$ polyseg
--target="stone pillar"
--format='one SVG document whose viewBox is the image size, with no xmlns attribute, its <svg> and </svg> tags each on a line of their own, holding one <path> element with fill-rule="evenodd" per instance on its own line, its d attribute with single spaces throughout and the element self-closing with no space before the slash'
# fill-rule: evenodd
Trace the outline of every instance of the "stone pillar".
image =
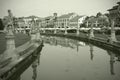
<svg viewBox="0 0 120 80">
<path fill-rule="evenodd" d="M 45 28 L 43 28 L 43 33 L 45 33 Z"/>
<path fill-rule="evenodd" d="M 114 25 L 115 23 L 113 19 L 111 21 L 111 42 L 116 42 L 118 40 L 116 38 Z"/>
<path fill-rule="evenodd" d="M 14 35 L 11 29 L 9 29 L 5 37 L 6 37 L 6 50 L 14 50 L 15 48 L 15 46 Z M 9 27 L 11 27 L 10 25 Z"/>
<path fill-rule="evenodd" d="M 53 13 L 54 17 L 54 25 L 55 31 L 54 29 L 54 34 L 58 33 L 57 32 L 56 27 L 57 29 L 57 13 Z"/>
<path fill-rule="evenodd" d="M 67 27 L 65 25 L 65 34 L 67 34 Z"/>
<path fill-rule="evenodd" d="M 94 36 L 93 24 L 93 22 L 91 25 L 90 34 L 89 38 L 93 38 Z"/>
<path fill-rule="evenodd" d="M 87 20 L 86 26 L 89 27 L 89 22 Z"/>
<path fill-rule="evenodd" d="M 7 26 L 7 32 L 5 38 L 6 36 L 6 50 L 14 50 L 15 48 L 15 44 L 13 30 L 14 32 L 13 20 L 13 16 L 11 10 L 8 10 L 8 20 L 6 28 Z"/>
<path fill-rule="evenodd" d="M 55 27 L 54 34 L 58 33 L 57 32 L 56 29 Z"/>
<path fill-rule="evenodd" d="M 15 33 L 18 33 L 18 30 L 16 28 Z"/>
<path fill-rule="evenodd" d="M 24 28 L 23 33 L 26 34 L 26 28 Z"/>
<path fill-rule="evenodd" d="M 36 35 L 35 31 L 32 31 L 31 34 L 31 41 L 34 41 L 36 39 Z"/>
<path fill-rule="evenodd" d="M 38 28 L 36 31 L 36 41 L 40 41 L 40 33 Z"/>
<path fill-rule="evenodd" d="M 79 30 L 80 24 L 78 22 L 77 31 L 77 35 L 79 35 Z"/>
</svg>

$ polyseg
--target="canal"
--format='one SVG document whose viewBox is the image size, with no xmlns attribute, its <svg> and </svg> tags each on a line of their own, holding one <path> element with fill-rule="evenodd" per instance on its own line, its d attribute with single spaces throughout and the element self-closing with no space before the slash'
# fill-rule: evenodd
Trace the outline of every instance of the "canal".
<svg viewBox="0 0 120 80">
<path fill-rule="evenodd" d="M 80 41 L 64 38 L 47 36 L 42 36 L 42 38 L 44 41 L 44 46 L 38 58 L 32 63 L 30 67 L 25 70 L 18 79 L 21 80 L 120 80 L 120 55 L 112 52 L 111 51 L 102 49 L 91 44 L 82 42 Z"/>
</svg>

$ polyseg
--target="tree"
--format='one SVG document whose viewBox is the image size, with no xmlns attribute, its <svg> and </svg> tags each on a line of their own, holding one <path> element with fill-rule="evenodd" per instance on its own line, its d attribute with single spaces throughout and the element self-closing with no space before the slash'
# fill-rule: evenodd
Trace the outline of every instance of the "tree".
<svg viewBox="0 0 120 80">
<path fill-rule="evenodd" d="M 102 16 L 102 13 L 100 12 L 98 12 L 96 16 L 97 17 Z"/>
<path fill-rule="evenodd" d="M 0 30 L 3 30 L 4 28 L 4 27 L 2 19 L 0 19 Z"/>
<path fill-rule="evenodd" d="M 106 26 L 106 27 L 109 26 L 109 19 L 106 15 L 102 15 L 98 17 L 97 16 L 98 22 L 99 23 L 101 27 Z"/>
</svg>

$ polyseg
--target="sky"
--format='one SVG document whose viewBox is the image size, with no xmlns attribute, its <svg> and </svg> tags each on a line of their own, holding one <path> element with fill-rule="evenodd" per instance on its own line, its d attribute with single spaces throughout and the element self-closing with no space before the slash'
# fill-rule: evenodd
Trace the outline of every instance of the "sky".
<svg viewBox="0 0 120 80">
<path fill-rule="evenodd" d="M 0 18 L 4 18 L 3 17 L 8 15 L 7 12 L 7 11 L 9 8 L 12 12 L 14 16 L 19 17 L 34 15 L 38 16 L 39 17 L 44 17 L 53 15 L 53 14 L 55 11 L 58 15 L 59 16 L 63 14 L 65 14 L 69 13 L 74 12 L 80 15 L 89 15 L 87 16 L 96 15 L 97 12 L 105 13 L 109 11 L 106 11 L 116 5 L 117 2 L 120 1 L 120 0 L 0 0 Z"/>
</svg>

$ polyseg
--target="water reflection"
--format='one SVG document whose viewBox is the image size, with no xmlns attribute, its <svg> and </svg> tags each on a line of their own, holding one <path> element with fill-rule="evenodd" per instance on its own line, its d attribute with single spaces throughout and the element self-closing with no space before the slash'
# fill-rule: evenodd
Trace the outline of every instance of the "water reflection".
<svg viewBox="0 0 120 80">
<path fill-rule="evenodd" d="M 91 44 L 89 44 L 90 50 L 90 58 L 92 61 L 94 56 L 93 51 L 93 45 Z"/>
<path fill-rule="evenodd" d="M 32 77 L 31 75 L 32 80 L 36 80 L 37 78 L 37 68 L 40 64 L 40 57 L 41 53 L 37 54 L 39 55 L 34 55 L 31 62 L 33 63 L 31 63 L 32 73 Z M 23 75 L 19 74 L 21 75 L 16 79 L 14 80 L 24 80 L 20 77 Z M 27 67 L 28 64 L 30 63 L 26 64 Z M 28 74 L 29 74 L 29 73 L 28 72 Z M 30 76 L 29 75 L 29 77 L 30 77 Z"/>
<path fill-rule="evenodd" d="M 112 52 L 108 50 L 109 51 L 107 51 L 110 56 L 110 71 L 111 75 L 115 75 L 114 66 L 115 62 L 118 61 L 120 62 L 120 55 L 116 54 L 115 54 Z"/>
<path fill-rule="evenodd" d="M 72 49 L 75 49 L 76 47 L 78 53 L 79 50 L 79 46 L 86 46 L 88 44 L 81 41 L 70 39 L 58 37 L 54 37 L 50 36 L 51 37 L 43 36 L 42 37 L 43 41 L 46 43 L 50 44 L 51 45 L 55 45 L 55 46 L 59 45 L 63 47 L 68 47 Z"/>
<path fill-rule="evenodd" d="M 37 59 L 32 63 L 33 73 L 32 79 L 35 80 L 36 80 L 37 76 L 37 67 L 40 63 L 40 55 L 38 55 Z"/>
<path fill-rule="evenodd" d="M 120 54 L 117 54 L 112 52 L 108 50 L 106 51 L 91 44 L 89 44 L 79 41 L 65 38 L 55 37 L 50 37 L 42 36 L 42 38 L 44 41 L 45 45 L 41 53 L 42 53 L 41 60 L 40 59 L 40 55 L 38 56 L 36 60 L 32 63 L 31 68 L 28 68 L 22 75 L 29 75 L 33 76 L 29 80 L 119 80 L 120 78 L 120 69 L 119 71 L 120 63 Z M 27 78 L 22 77 L 22 80 L 28 80 Z M 32 71 L 31 73 L 28 71 Z M 76 52 L 77 54 L 77 55 L 75 54 Z"/>
</svg>

